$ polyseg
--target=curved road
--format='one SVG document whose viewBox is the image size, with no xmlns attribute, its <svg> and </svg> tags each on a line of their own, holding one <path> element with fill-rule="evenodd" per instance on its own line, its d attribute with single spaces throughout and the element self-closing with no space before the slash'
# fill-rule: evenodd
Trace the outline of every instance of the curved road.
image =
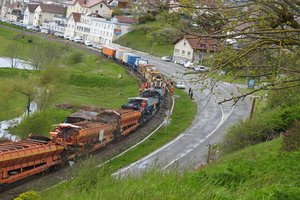
<svg viewBox="0 0 300 200">
<path fill-rule="evenodd" d="M 233 102 L 227 102 L 220 105 L 217 103 L 231 96 L 231 94 L 237 94 L 238 92 L 236 86 L 228 83 L 218 83 L 214 90 L 214 95 L 209 96 L 211 90 L 207 89 L 201 90 L 203 87 L 203 83 L 192 81 L 198 78 L 194 75 L 182 75 L 186 71 L 183 67 L 176 64 L 162 61 L 158 58 L 141 52 L 133 52 L 149 60 L 151 64 L 154 64 L 162 73 L 176 81 L 185 82 L 187 86 L 192 88 L 194 92 L 194 100 L 197 104 L 198 111 L 191 126 L 172 141 L 143 158 L 128 166 L 117 171 L 114 175 L 119 175 L 123 176 L 129 174 L 137 174 L 145 170 L 150 167 L 157 166 L 161 169 L 166 169 L 177 168 L 181 170 L 186 169 L 194 169 L 201 164 L 205 164 L 206 162 L 208 151 L 208 145 L 216 143 L 221 141 L 226 130 L 232 125 L 249 116 L 251 106 L 249 100 L 246 100 L 239 102 L 233 106 Z M 210 96 L 210 98 L 205 97 Z"/>
</svg>

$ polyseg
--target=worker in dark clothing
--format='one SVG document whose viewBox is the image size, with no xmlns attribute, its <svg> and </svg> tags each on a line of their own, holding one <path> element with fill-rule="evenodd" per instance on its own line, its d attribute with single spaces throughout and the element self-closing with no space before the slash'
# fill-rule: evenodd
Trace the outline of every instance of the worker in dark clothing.
<svg viewBox="0 0 300 200">
<path fill-rule="evenodd" d="M 189 92 L 188 90 L 190 96 L 191 92 L 191 87 L 189 87 Z"/>
<path fill-rule="evenodd" d="M 193 91 L 191 89 L 190 98 L 191 99 L 193 99 Z"/>
</svg>

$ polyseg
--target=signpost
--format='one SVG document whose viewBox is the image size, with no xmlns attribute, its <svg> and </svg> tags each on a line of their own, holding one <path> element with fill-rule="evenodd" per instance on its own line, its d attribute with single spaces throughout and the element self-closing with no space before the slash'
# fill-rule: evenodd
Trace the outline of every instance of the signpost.
<svg viewBox="0 0 300 200">
<path fill-rule="evenodd" d="M 251 79 L 249 80 L 248 81 L 248 88 L 250 88 L 254 89 L 255 84 L 255 80 Z"/>
</svg>

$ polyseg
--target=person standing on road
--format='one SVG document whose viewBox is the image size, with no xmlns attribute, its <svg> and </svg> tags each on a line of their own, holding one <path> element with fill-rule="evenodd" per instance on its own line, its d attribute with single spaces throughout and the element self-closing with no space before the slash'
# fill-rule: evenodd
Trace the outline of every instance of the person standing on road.
<svg viewBox="0 0 300 200">
<path fill-rule="evenodd" d="M 191 101 L 193 98 L 193 91 L 191 89 L 190 96 Z"/>
<path fill-rule="evenodd" d="M 189 92 L 188 90 L 190 96 L 191 92 L 191 87 L 189 87 Z"/>
</svg>

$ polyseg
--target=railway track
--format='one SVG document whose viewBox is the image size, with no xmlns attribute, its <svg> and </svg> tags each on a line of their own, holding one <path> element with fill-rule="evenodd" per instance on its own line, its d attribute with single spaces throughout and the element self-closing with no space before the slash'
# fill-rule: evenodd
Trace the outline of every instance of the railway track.
<svg viewBox="0 0 300 200">
<path fill-rule="evenodd" d="M 0 187 L 0 200 L 11 200 L 18 196 L 19 194 L 24 192 L 30 190 L 42 191 L 60 182 L 71 179 L 77 169 L 76 162 L 74 167 L 63 167 L 56 171 L 50 171 L 41 173 L 27 178 L 23 180 L 13 184 L 5 186 Z M 117 141 L 110 143 L 105 147 L 93 153 L 91 157 L 97 161 L 97 165 L 103 163 L 110 158 L 117 155 L 121 153 L 146 137 L 151 131 L 155 127 L 162 123 L 164 119 L 166 110 L 170 107 L 170 102 L 171 101 L 167 100 L 158 113 L 150 120 L 145 124 L 135 131 L 126 137 L 124 137 Z M 80 159 L 78 162 L 84 161 L 86 159 L 85 157 Z"/>
<path fill-rule="evenodd" d="M 70 178 L 72 175 L 70 167 L 64 167 L 57 171 L 48 171 L 40 173 L 17 182 L 12 184 L 0 186 L 0 199 L 12 199 L 21 193 L 33 189 L 39 191 L 43 190 L 57 183 Z M 164 119 L 165 113 L 169 106 L 168 103 L 169 101 L 166 99 L 159 112 L 155 114 L 149 122 L 145 124 L 137 130 L 125 138 L 109 144 L 103 149 L 99 150 L 92 155 L 95 159 L 99 160 L 99 163 L 103 162 L 107 159 L 122 152 L 128 148 L 141 140 L 149 134 L 151 129 L 159 125 Z M 142 77 L 135 73 L 133 69 L 128 66 L 114 60 L 109 59 L 104 56 L 99 52 L 95 50 L 83 47 L 87 51 L 107 59 L 115 63 L 124 67 L 130 74 L 135 74 L 141 81 Z M 78 46 L 73 44 L 72 44 L 72 46 Z"/>
</svg>

